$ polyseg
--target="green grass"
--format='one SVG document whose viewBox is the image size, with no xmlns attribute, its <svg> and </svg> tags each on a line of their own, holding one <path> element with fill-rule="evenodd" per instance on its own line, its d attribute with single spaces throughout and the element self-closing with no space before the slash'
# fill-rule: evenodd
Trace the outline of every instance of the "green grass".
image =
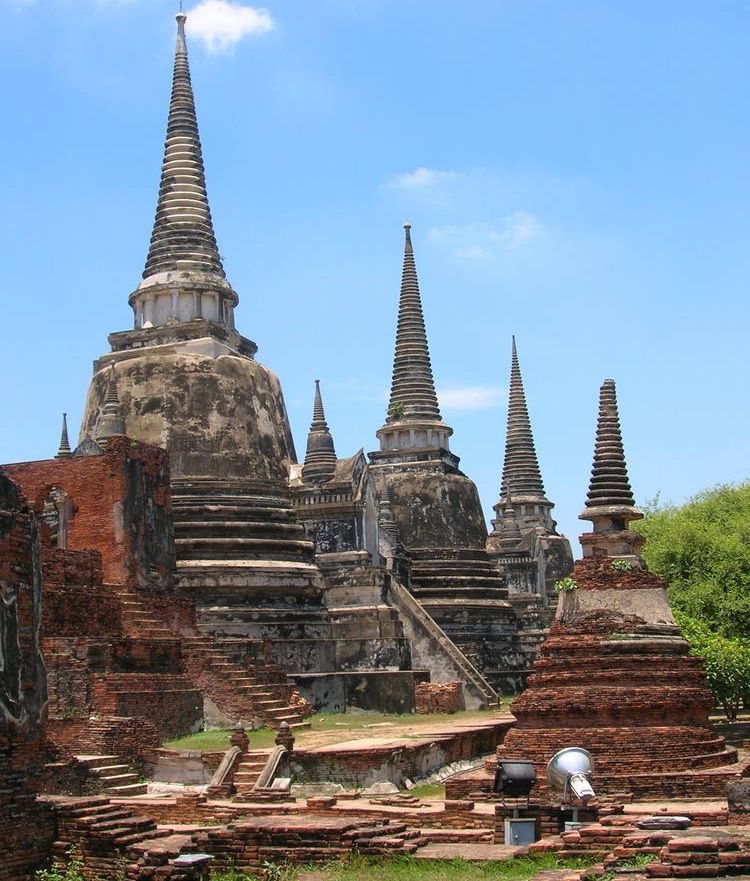
<svg viewBox="0 0 750 881">
<path fill-rule="evenodd" d="M 495 878 L 501 881 L 526 881 L 539 872 L 552 869 L 583 868 L 593 864 L 595 860 L 560 859 L 551 854 L 540 854 L 501 861 L 471 862 L 460 860 L 421 860 L 406 856 L 397 856 L 390 859 L 354 856 L 347 860 L 341 860 L 317 866 L 297 867 L 278 867 L 276 877 L 288 881 L 294 881 L 302 874 L 310 874 L 323 881 L 424 881 L 490 881 Z M 211 874 L 211 881 L 253 881 L 254 876 L 235 872 Z"/>
<path fill-rule="evenodd" d="M 191 750 L 207 752 L 215 752 L 226 751 L 230 745 L 231 730 L 221 730 L 217 729 L 196 733 L 163 743 L 163 748 L 174 750 Z M 260 749 L 273 746 L 277 731 L 270 729 L 262 729 L 257 731 L 247 731 L 251 749 Z"/>
<path fill-rule="evenodd" d="M 560 860 L 550 853 L 501 861 L 471 862 L 463 860 L 421 860 L 408 857 L 397 857 L 388 859 L 357 857 L 347 861 L 339 861 L 318 867 L 321 881 L 371 881 L 436 881 L 484 881 L 488 879 L 501 879 L 505 881 L 525 881 L 542 870 L 565 868 L 579 868 L 591 863 L 578 860 Z M 295 878 L 294 871 L 289 877 Z"/>
<path fill-rule="evenodd" d="M 431 784 L 425 784 L 417 786 L 409 791 L 409 794 L 421 798 L 430 798 L 444 800 L 445 796 L 445 783 L 433 783 Z"/>
<path fill-rule="evenodd" d="M 498 714 L 498 710 L 494 709 L 487 711 L 462 711 L 452 714 L 406 714 L 348 713 L 337 714 L 325 713 L 317 713 L 309 717 L 312 732 L 334 731 L 342 734 L 341 740 L 346 739 L 346 732 L 372 729 L 373 736 L 377 736 L 378 729 L 386 724 L 409 725 L 417 727 L 445 723 L 454 720 L 466 721 L 472 719 L 486 719 Z M 189 735 L 165 742 L 162 747 L 169 749 L 214 752 L 228 749 L 231 730 L 212 730 Z M 273 746 L 276 734 L 273 729 L 262 729 L 258 731 L 247 731 L 250 742 L 250 748 L 259 749 Z M 510 698 L 503 698 L 503 707 L 507 707 Z"/>
<path fill-rule="evenodd" d="M 451 714 L 384 714 L 364 712 L 335 714 L 327 713 L 317 713 L 309 718 L 313 731 L 322 731 L 333 730 L 340 731 L 372 728 L 374 732 L 385 724 L 407 725 L 416 726 L 441 724 L 455 720 L 465 720 L 474 718 L 485 719 L 497 715 L 498 711 L 494 709 L 481 711 L 461 711 Z"/>
</svg>

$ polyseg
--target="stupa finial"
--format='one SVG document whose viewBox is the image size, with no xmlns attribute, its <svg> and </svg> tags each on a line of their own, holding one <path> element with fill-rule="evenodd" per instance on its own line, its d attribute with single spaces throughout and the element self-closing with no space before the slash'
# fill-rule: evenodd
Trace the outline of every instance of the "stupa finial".
<svg viewBox="0 0 750 881">
<path fill-rule="evenodd" d="M 203 159 L 189 66 L 185 29 L 187 16 L 181 7 L 176 15 L 177 29 L 172 86 L 157 208 L 142 282 L 129 298 L 136 316 L 136 328 L 157 326 L 199 319 L 206 319 L 234 328 L 233 311 L 239 300 L 226 278 L 215 236 L 207 192 Z"/>
<path fill-rule="evenodd" d="M 63 412 L 62 419 L 62 423 L 60 443 L 56 456 L 56 458 L 66 458 L 71 457 L 72 453 L 69 441 L 67 421 L 67 414 Z"/>
<path fill-rule="evenodd" d="M 313 416 L 308 436 L 305 459 L 302 469 L 302 478 L 305 483 L 322 483 L 331 479 L 335 472 L 337 459 L 335 451 L 333 439 L 326 421 L 320 389 L 320 381 L 316 378 L 313 412 Z"/>
<path fill-rule="evenodd" d="M 513 335 L 505 454 L 501 486 L 501 503 L 507 495 L 509 484 L 512 480 L 514 492 L 516 496 L 545 498 L 545 493 L 535 448 L 518 357 L 515 334 Z"/>
<path fill-rule="evenodd" d="M 598 418 L 594 456 L 589 487 L 584 511 L 578 517 L 593 522 L 593 532 L 581 536 L 584 556 L 638 556 L 638 550 L 643 542 L 643 537 L 628 531 L 628 522 L 642 518 L 643 514 L 636 506 L 629 481 L 623 446 L 614 379 L 605 379 L 600 389 Z"/>
<path fill-rule="evenodd" d="M 115 366 L 111 363 L 107 379 L 107 390 L 99 417 L 96 424 L 94 439 L 100 446 L 105 447 L 107 439 L 111 437 L 125 435 L 125 424 L 118 392 Z"/>
<path fill-rule="evenodd" d="M 387 421 L 415 418 L 437 421 L 441 419 L 432 371 L 411 237 L 411 224 L 407 222 L 404 226 L 405 241 L 397 332 L 391 390 Z"/>
</svg>

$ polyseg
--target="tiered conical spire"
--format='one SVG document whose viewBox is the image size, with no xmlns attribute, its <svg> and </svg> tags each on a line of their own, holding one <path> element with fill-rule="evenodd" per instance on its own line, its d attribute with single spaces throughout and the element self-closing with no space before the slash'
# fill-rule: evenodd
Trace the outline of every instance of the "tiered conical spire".
<svg viewBox="0 0 750 881">
<path fill-rule="evenodd" d="M 309 431 L 305 458 L 302 470 L 302 475 L 304 483 L 320 483 L 328 481 L 334 475 L 337 459 L 333 439 L 325 418 L 320 388 L 320 381 L 316 379 L 313 417 Z"/>
<path fill-rule="evenodd" d="M 125 435 L 125 425 L 117 389 L 117 383 L 114 363 L 110 367 L 107 383 L 107 390 L 101 412 L 97 421 L 94 440 L 101 446 L 106 446 L 106 441 L 109 437 Z"/>
<path fill-rule="evenodd" d="M 437 421 L 441 419 L 431 366 L 410 232 L 411 225 L 407 223 L 405 227 L 405 243 L 396 344 L 390 400 L 387 421 L 410 419 L 424 419 Z"/>
<path fill-rule="evenodd" d="M 611 522 L 610 528 L 624 529 L 626 521 L 639 518 L 643 515 L 636 507 L 629 481 L 622 440 L 617 403 L 615 382 L 611 379 L 605 379 L 600 389 L 598 421 L 594 457 L 585 510 L 580 517 L 594 521 L 596 528 L 599 515 L 606 515 Z"/>
<path fill-rule="evenodd" d="M 527 407 L 522 378 L 518 359 L 515 336 L 512 336 L 512 356 L 505 455 L 501 485 L 501 500 L 507 498 L 510 483 L 515 496 L 525 497 L 529 496 L 544 499 L 545 493 L 537 458 Z"/>
<path fill-rule="evenodd" d="M 61 436 L 59 448 L 56 455 L 56 458 L 66 458 L 71 457 L 72 453 L 69 441 L 67 422 L 67 414 L 63 412 L 62 423 Z"/>
<path fill-rule="evenodd" d="M 185 39 L 185 14 L 181 11 L 177 16 L 178 28 L 172 90 L 159 196 L 154 226 L 143 278 L 162 272 L 178 270 L 198 270 L 225 278 L 222 262 L 216 243 L 205 183 L 204 169 Z"/>
</svg>

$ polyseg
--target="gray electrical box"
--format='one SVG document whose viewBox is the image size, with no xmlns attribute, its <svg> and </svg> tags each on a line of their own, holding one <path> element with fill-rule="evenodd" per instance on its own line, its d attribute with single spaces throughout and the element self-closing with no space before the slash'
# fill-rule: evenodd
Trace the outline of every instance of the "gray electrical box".
<svg viewBox="0 0 750 881">
<path fill-rule="evenodd" d="M 504 840 L 506 846 L 525 846 L 533 843 L 536 839 L 536 819 L 506 818 L 504 822 Z"/>
</svg>

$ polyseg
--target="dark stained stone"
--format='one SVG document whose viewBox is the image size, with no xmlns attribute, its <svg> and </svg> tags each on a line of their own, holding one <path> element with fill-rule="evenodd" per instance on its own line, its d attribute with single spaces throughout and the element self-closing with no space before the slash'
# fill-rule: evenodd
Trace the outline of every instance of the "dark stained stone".
<svg viewBox="0 0 750 881">
<path fill-rule="evenodd" d="M 645 817 L 638 820 L 635 825 L 640 829 L 655 830 L 663 830 L 686 829 L 690 827 L 692 822 L 689 817 L 677 815 L 665 816 L 654 815 L 656 816 Z"/>
</svg>

